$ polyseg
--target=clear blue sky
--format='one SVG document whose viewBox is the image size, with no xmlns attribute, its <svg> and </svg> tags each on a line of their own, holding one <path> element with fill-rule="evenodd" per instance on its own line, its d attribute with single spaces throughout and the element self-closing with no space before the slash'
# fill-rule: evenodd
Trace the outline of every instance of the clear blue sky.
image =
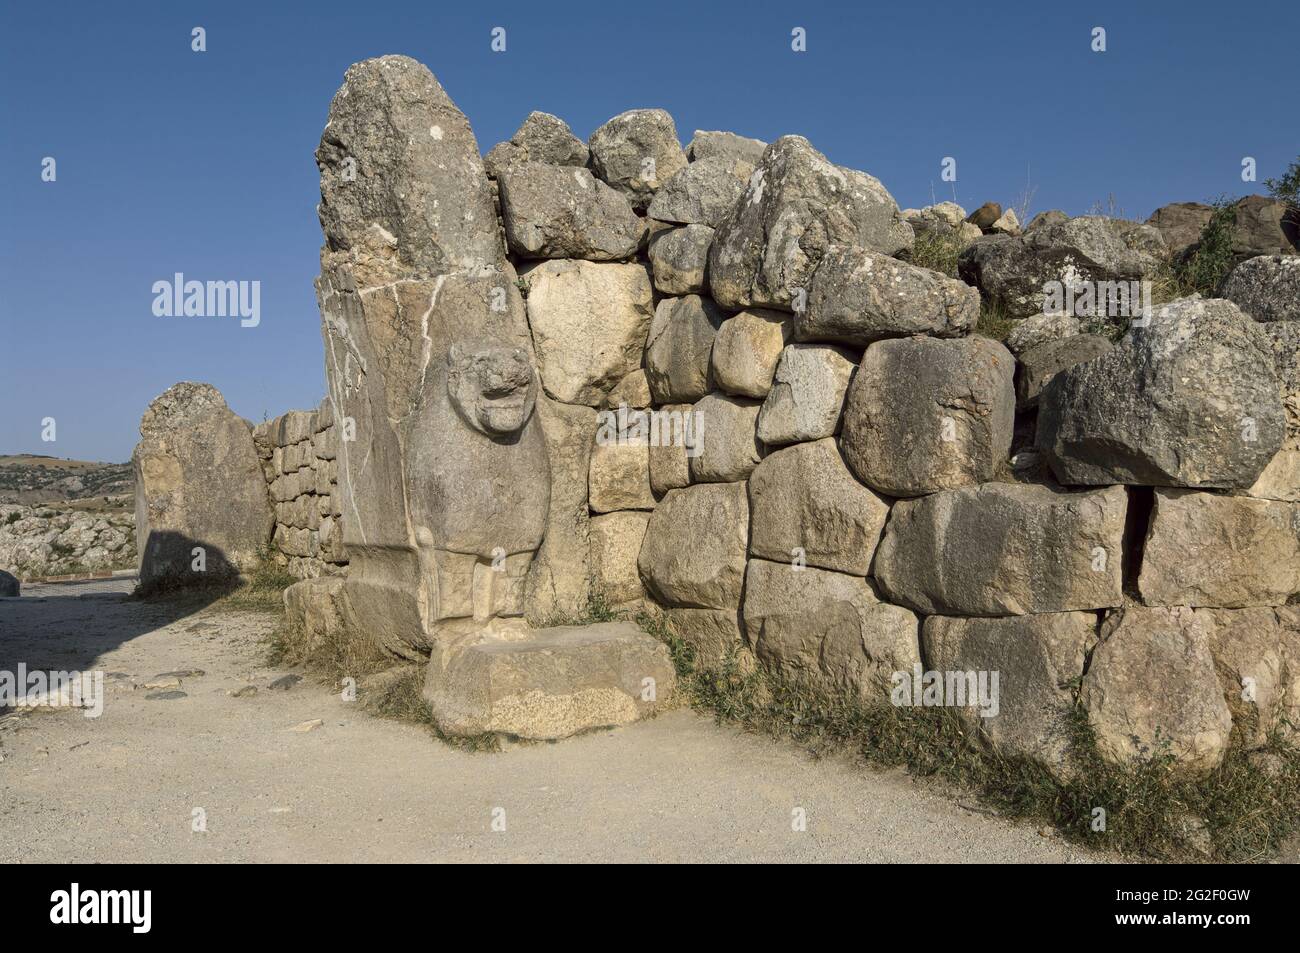
<svg viewBox="0 0 1300 953">
<path fill-rule="evenodd" d="M 204 380 L 220 388 L 236 411 L 252 420 L 317 403 L 325 391 L 313 280 L 318 270 L 317 173 L 312 159 L 330 99 L 350 62 L 402 52 L 427 63 L 470 119 L 484 151 L 509 135 L 533 108 L 556 113 L 584 138 L 601 122 L 627 108 L 657 106 L 672 112 L 684 143 L 695 128 L 726 128 L 762 139 L 802 133 L 833 160 L 878 175 L 903 207 L 952 197 L 938 173 L 944 156 L 958 159 L 957 199 L 970 209 L 989 199 L 1011 205 L 1031 177 L 1035 208 L 1082 213 L 1111 194 L 1127 216 L 1144 218 L 1162 203 L 1261 190 L 1240 180 L 1241 157 L 1255 156 L 1261 182 L 1300 153 L 1300 2 L 1176 2 L 744 2 L 370 2 L 12 2 L 0 14 L 0 449 L 106 460 L 128 459 L 147 403 L 177 380 Z M 154 317 L 151 286 L 179 271 L 191 278 L 261 281 L 261 325 L 244 329 L 233 319 Z M 207 29 L 207 53 L 190 51 L 192 27 Z M 490 51 L 490 30 L 506 27 L 507 52 Z M 790 32 L 806 28 L 808 52 L 791 52 Z M 1107 52 L 1089 49 L 1094 26 L 1107 29 Z M 40 441 L 44 417 L 57 419 L 57 442 Z M 57 182 L 41 182 L 41 161 L 57 160 Z"/>
</svg>

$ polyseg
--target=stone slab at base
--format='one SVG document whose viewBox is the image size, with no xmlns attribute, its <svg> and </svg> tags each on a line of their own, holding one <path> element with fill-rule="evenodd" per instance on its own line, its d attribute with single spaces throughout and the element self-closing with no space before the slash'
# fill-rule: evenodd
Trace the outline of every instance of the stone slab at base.
<svg viewBox="0 0 1300 953">
<path fill-rule="evenodd" d="M 560 739 L 588 729 L 626 724 L 646 716 L 669 699 L 675 684 L 675 674 L 666 646 L 631 623 L 613 622 L 584 626 L 566 626 L 484 637 L 473 644 L 435 647 L 427 670 L 424 693 L 438 727 L 446 734 L 464 736 L 495 733 L 536 740 Z"/>
</svg>

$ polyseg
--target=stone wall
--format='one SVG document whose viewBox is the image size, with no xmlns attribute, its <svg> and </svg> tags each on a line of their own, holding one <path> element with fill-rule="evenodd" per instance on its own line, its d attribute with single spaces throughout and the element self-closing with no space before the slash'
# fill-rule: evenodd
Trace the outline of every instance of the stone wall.
<svg viewBox="0 0 1300 953">
<path fill-rule="evenodd" d="M 337 476 L 338 436 L 328 400 L 316 410 L 288 412 L 253 428 L 254 444 L 262 464 L 275 513 L 275 525 L 269 546 L 274 559 L 300 580 L 341 572 L 347 563 L 342 544 Z"/>
<path fill-rule="evenodd" d="M 310 442 L 323 417 L 286 415 L 260 438 L 278 509 L 276 539 L 304 576 L 320 550 L 352 560 L 346 579 L 296 592 L 303 619 L 337 616 L 396 657 L 430 661 L 426 693 L 443 728 L 498 726 L 491 709 L 528 697 L 578 697 L 569 676 L 523 663 L 495 684 L 517 686 L 508 703 L 465 687 L 502 658 L 502 644 L 571 644 L 570 637 L 529 635 L 602 604 L 651 611 L 708 666 L 731 660 L 870 703 L 955 704 L 985 741 L 1063 767 L 1070 719 L 1082 707 L 1106 755 L 1125 760 L 1167 749 L 1192 770 L 1220 762 L 1234 726 L 1252 741 L 1300 716 L 1300 492 L 1297 488 L 1295 252 L 1281 214 L 1258 216 L 1268 260 L 1245 259 L 1218 299 L 1173 301 L 1148 312 L 1083 320 L 1049 305 L 1052 293 L 1147 282 L 1171 253 L 1160 225 L 1044 212 L 1025 225 L 991 203 L 970 216 L 952 203 L 904 211 L 872 175 L 832 163 L 799 135 L 765 143 L 724 132 L 696 132 L 684 148 L 667 112 L 636 109 L 605 122 L 583 143 L 559 118 L 536 112 L 483 159 L 465 118 L 426 68 L 404 57 L 382 57 L 349 69 L 318 151 L 325 239 L 319 286 L 331 404 L 357 428 L 334 462 Z M 917 262 L 917 236 L 951 235 L 964 245 L 956 275 Z M 1014 320 L 1004 343 L 977 330 L 990 307 Z M 584 699 L 607 684 L 574 661 Z M 642 711 L 614 691 L 621 713 L 584 724 L 622 722 Z M 950 697 L 966 676 L 977 705 Z"/>
</svg>

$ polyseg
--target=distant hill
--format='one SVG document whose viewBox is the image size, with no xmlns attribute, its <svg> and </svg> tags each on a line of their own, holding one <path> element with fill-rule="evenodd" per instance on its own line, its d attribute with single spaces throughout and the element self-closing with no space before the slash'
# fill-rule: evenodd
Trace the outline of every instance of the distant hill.
<svg viewBox="0 0 1300 953">
<path fill-rule="evenodd" d="M 107 463 L 64 459 L 36 454 L 0 455 L 0 503 L 30 504 L 108 497 L 128 497 L 134 494 L 133 471 L 130 463 Z"/>
</svg>

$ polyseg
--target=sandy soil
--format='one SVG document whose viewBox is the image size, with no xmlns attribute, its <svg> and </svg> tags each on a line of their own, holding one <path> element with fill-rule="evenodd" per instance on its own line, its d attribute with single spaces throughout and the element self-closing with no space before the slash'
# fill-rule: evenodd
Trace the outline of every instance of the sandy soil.
<svg viewBox="0 0 1300 953">
<path fill-rule="evenodd" d="M 498 754 L 475 754 L 444 746 L 419 727 L 376 718 L 307 679 L 281 691 L 268 686 L 287 672 L 266 666 L 262 640 L 274 621 L 265 615 L 200 604 L 147 604 L 124 597 L 130 580 L 29 588 L 23 599 L 0 600 L 0 667 L 106 672 L 104 713 L 92 719 L 73 709 L 0 716 L 0 862 L 693 861 L 851 861 L 1078 862 L 1091 857 L 1033 829 L 969 811 L 897 773 L 881 774 L 838 761 L 816 761 L 792 747 L 723 727 L 693 712 L 678 711 L 617 731 L 601 732 L 555 744 L 514 746 Z M 143 687 L 161 673 L 195 671 L 170 690 Z M 323 724 L 307 732 L 290 729 L 318 718 Z M 792 820 L 801 808 L 807 830 L 795 831 Z"/>
</svg>

